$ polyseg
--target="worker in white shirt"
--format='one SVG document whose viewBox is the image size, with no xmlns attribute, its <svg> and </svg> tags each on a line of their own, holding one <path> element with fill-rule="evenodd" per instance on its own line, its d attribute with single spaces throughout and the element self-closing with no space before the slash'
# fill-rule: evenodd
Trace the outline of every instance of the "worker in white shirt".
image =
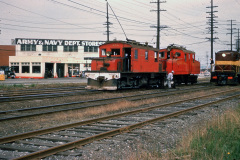
<svg viewBox="0 0 240 160">
<path fill-rule="evenodd" d="M 173 75 L 174 71 L 171 72 L 170 71 L 167 77 L 168 87 L 169 88 L 171 88 L 171 83 L 173 79 Z"/>
</svg>

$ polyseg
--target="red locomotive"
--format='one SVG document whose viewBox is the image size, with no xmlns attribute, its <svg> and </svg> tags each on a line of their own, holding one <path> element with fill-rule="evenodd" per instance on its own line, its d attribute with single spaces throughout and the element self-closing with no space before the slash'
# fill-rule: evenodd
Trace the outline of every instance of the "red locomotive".
<svg viewBox="0 0 240 160">
<path fill-rule="evenodd" d="M 186 84 L 190 82 L 191 84 L 196 83 L 197 83 L 198 74 L 200 73 L 200 62 L 195 59 L 195 52 L 188 50 L 182 46 L 170 45 L 165 49 L 162 49 L 161 48 L 160 53 L 164 59 L 162 59 L 164 66 L 163 68 L 165 69 L 167 73 L 174 71 L 174 77 L 175 83 L 181 84 L 179 83 L 184 83 Z"/>
<path fill-rule="evenodd" d="M 88 80 L 86 89 L 111 90 L 116 90 L 122 88 L 136 88 L 144 86 L 151 87 L 149 86 L 161 87 L 165 87 L 167 74 L 172 71 L 174 71 L 174 78 L 175 82 L 180 83 L 189 83 L 187 82 L 196 83 L 197 81 L 197 76 L 200 72 L 200 64 L 195 58 L 195 52 L 189 51 L 182 47 L 172 45 L 164 49 L 159 50 L 150 46 L 146 44 L 141 44 L 137 42 L 133 41 L 111 41 L 99 46 L 99 58 L 92 59 L 91 67 L 91 71 L 85 73 Z"/>
</svg>

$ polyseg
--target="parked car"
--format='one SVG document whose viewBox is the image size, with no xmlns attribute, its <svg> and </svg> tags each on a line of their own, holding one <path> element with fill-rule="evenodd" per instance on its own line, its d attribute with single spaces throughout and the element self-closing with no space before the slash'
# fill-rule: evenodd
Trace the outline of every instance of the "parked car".
<svg viewBox="0 0 240 160">
<path fill-rule="evenodd" d="M 7 78 L 11 78 L 14 79 L 16 75 L 15 74 L 15 73 L 11 71 L 7 73 Z"/>
</svg>

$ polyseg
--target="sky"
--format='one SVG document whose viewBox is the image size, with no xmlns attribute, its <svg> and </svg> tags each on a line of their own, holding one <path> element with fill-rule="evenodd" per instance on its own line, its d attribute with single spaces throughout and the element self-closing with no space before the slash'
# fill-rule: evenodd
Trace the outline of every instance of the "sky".
<svg viewBox="0 0 240 160">
<path fill-rule="evenodd" d="M 0 45 L 10 45 L 12 39 L 19 38 L 54 39 L 79 40 L 99 40 L 104 41 L 107 39 L 106 30 L 106 0 L 15 0 L 0 0 Z M 196 57 L 201 63 L 202 67 L 206 66 L 209 61 L 211 51 L 209 38 L 210 38 L 208 19 L 210 10 L 211 0 L 162 0 L 160 6 L 161 10 L 160 15 L 160 23 L 162 27 L 160 34 L 160 48 L 164 48 L 171 44 L 176 44 L 184 46 L 188 49 L 196 52 Z M 110 39 L 124 40 L 129 39 L 144 43 L 147 42 L 156 48 L 156 38 L 157 32 L 155 27 L 157 24 L 157 7 L 156 0 L 108 0 L 109 5 L 109 21 L 111 22 L 110 31 Z M 219 38 L 214 41 L 214 53 L 220 50 L 225 50 L 230 49 L 231 37 L 230 32 L 231 24 L 230 20 L 233 20 L 233 37 L 232 41 L 234 45 L 232 49 L 236 49 L 237 30 L 240 26 L 240 0 L 213 0 L 214 8 L 216 19 L 214 37 Z"/>
</svg>

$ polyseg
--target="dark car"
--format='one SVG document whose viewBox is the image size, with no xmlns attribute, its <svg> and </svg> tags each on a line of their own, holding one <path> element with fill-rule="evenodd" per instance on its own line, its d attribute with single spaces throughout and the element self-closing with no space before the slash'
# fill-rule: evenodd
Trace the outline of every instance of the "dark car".
<svg viewBox="0 0 240 160">
<path fill-rule="evenodd" d="M 10 72 L 7 73 L 7 78 L 11 78 L 14 79 L 15 77 L 15 73 L 10 71 Z"/>
</svg>

